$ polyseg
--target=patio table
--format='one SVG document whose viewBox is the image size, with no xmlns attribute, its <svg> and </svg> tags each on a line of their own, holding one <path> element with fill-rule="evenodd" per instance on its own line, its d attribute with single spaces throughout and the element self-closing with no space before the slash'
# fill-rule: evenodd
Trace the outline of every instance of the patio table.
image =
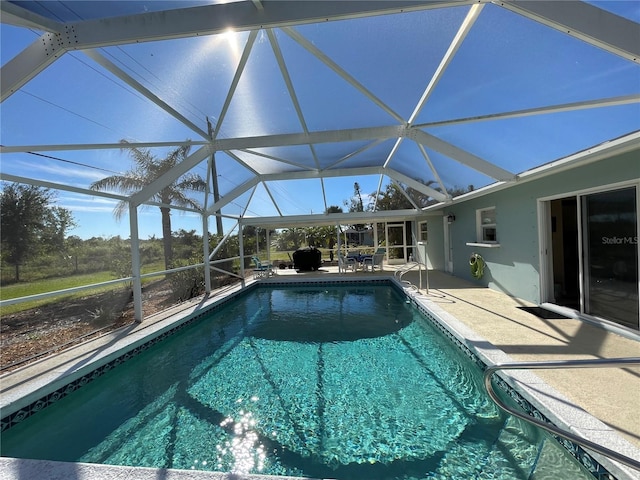
<svg viewBox="0 0 640 480">
<path fill-rule="evenodd" d="M 349 259 L 354 259 L 357 264 L 357 268 L 364 268 L 364 263 L 365 259 L 372 259 L 374 255 L 370 254 L 359 254 L 351 253 L 347 255 L 348 260 Z"/>
</svg>

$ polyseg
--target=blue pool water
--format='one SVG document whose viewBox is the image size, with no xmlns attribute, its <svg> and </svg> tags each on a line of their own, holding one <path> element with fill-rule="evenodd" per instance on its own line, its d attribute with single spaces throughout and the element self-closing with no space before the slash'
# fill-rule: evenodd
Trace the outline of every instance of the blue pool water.
<svg viewBox="0 0 640 480">
<path fill-rule="evenodd" d="M 352 286 L 256 288 L 131 359 L 2 434 L 2 456 L 125 465 L 351 479 L 498 479 L 589 478 L 553 441 L 519 420 L 503 415 L 484 393 L 480 369 L 428 322 L 394 287 Z"/>
</svg>

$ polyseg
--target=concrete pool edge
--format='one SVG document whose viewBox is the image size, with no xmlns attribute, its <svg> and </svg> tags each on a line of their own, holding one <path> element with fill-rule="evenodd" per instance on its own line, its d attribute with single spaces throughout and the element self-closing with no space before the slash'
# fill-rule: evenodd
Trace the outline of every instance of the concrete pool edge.
<svg viewBox="0 0 640 480">
<path fill-rule="evenodd" d="M 302 281 L 283 277 L 250 282 L 243 288 L 239 286 L 229 288 L 220 296 L 201 297 L 180 306 L 176 312 L 163 312 L 163 319 L 151 324 L 140 324 L 122 339 L 127 345 L 122 344 L 112 339 L 100 348 L 95 348 L 83 357 L 75 357 L 73 366 L 78 368 L 70 368 L 67 364 L 61 369 L 53 369 L 39 382 L 50 387 L 60 384 L 65 385 L 79 377 L 85 372 L 92 371 L 122 355 L 124 351 L 134 351 L 137 345 L 151 342 L 150 338 L 159 340 L 234 298 L 258 286 L 338 284 L 342 283 L 359 284 L 385 283 L 394 285 L 430 313 L 444 329 L 457 339 L 459 344 L 465 346 L 485 365 L 510 361 L 510 357 L 492 345 L 467 326 L 422 295 L 402 285 L 390 276 L 380 276 L 376 278 L 356 278 L 306 279 Z M 534 403 L 540 412 L 557 425 L 582 424 L 580 430 L 572 427 L 572 431 L 630 456 L 640 458 L 638 449 L 619 436 L 609 427 L 569 402 L 557 392 L 549 387 L 536 376 L 527 372 L 517 372 L 504 376 L 509 387 Z M 620 480 L 640 479 L 635 471 L 604 458 L 590 455 Z M 106 477 L 102 475 L 76 476 L 76 480 L 85 480 L 110 477 L 105 471 Z M 20 471 L 19 462 L 39 462 L 34 460 L 9 459 L 15 461 L 10 464 Z M 238 476 L 232 478 L 240 480 L 246 478 L 284 478 L 254 475 L 246 477 Z M 5 420 L 6 394 L 3 386 L 3 421 Z M 97 471 L 100 467 L 109 468 L 109 466 L 91 465 L 92 469 L 82 471 Z M 30 399 L 35 398 L 43 385 L 37 386 Z M 219 475 L 199 478 L 230 478 L 227 474 Z M 0 377 L 1 381 L 14 372 Z M 8 479 L 21 479 L 25 477 L 17 476 Z M 159 472 L 163 469 L 148 469 Z"/>
<path fill-rule="evenodd" d="M 529 371 L 511 371 L 499 373 L 500 378 L 514 391 L 521 396 L 548 420 L 559 427 L 635 459 L 640 459 L 640 449 L 623 438 L 614 430 L 572 402 L 537 376 Z M 426 295 L 397 283 L 417 305 L 425 310 L 451 335 L 487 366 L 515 361 L 512 357 L 494 346 L 476 332 L 443 309 Z M 640 472 L 601 455 L 587 451 L 578 446 L 572 445 L 571 453 L 586 466 L 590 458 L 605 468 L 619 480 L 640 480 Z M 577 447 L 580 451 L 572 451 Z M 597 471 L 597 465 L 593 466 Z"/>
<path fill-rule="evenodd" d="M 29 460 L 0 457 L 0 468 L 3 480 L 48 479 L 99 480 L 114 479 L 161 480 L 300 480 L 300 477 L 286 477 L 280 476 L 276 477 L 267 475 L 212 472 L 197 470 L 158 469 L 152 468 L 103 465 L 97 464 L 62 462 L 43 460 Z"/>
</svg>

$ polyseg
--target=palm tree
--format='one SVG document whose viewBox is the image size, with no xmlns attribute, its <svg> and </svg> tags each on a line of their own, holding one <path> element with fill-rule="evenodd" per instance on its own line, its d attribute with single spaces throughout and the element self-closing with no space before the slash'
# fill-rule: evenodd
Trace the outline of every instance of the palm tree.
<svg viewBox="0 0 640 480">
<path fill-rule="evenodd" d="M 89 189 L 115 191 L 128 195 L 135 193 L 165 174 L 187 157 L 190 150 L 190 145 L 183 145 L 172 151 L 164 158 L 157 158 L 147 149 L 141 149 L 134 147 L 122 147 L 126 148 L 135 165 L 133 169 L 121 175 L 113 175 L 92 183 Z M 151 200 L 161 204 L 160 208 L 162 220 L 162 226 L 165 262 L 165 269 L 172 269 L 172 242 L 170 209 L 169 205 L 199 209 L 203 208 L 197 202 L 185 195 L 186 190 L 203 192 L 206 188 L 206 183 L 199 175 L 190 173 L 184 175 L 154 194 Z M 128 202 L 120 201 L 114 209 L 114 217 L 119 220 L 128 208 Z M 127 140 L 121 140 L 121 144 L 128 144 Z"/>
</svg>

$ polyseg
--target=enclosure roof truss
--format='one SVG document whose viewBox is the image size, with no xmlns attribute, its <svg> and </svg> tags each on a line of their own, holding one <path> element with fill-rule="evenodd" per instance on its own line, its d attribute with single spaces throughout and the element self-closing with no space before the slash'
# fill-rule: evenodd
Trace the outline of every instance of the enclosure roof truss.
<svg viewBox="0 0 640 480">
<path fill-rule="evenodd" d="M 246 193 L 251 198 L 259 185 L 263 186 L 280 217 L 284 208 L 268 186 L 274 181 L 319 180 L 324 208 L 331 203 L 327 198 L 326 180 L 338 177 L 379 176 L 378 194 L 384 177 L 402 188 L 410 188 L 443 204 L 452 200 L 445 179 L 446 169 L 435 157 L 448 159 L 500 186 L 512 184 L 529 169 L 519 171 L 495 160 L 492 156 L 474 151 L 447 132 L 438 134 L 442 129 L 586 110 L 631 106 L 640 104 L 640 91 L 593 99 L 554 101 L 546 105 L 475 115 L 454 115 L 446 119 L 422 120 L 421 115 L 457 59 L 469 36 L 475 32 L 487 8 L 505 10 L 585 43 L 627 62 L 635 68 L 639 62 L 640 30 L 638 23 L 583 2 L 531 1 L 436 0 L 352 1 L 303 1 L 255 0 L 119 15 L 115 8 L 112 16 L 64 21 L 48 16 L 29 3 L 0 2 L 3 23 L 42 31 L 40 37 L 3 65 L 0 71 L 1 100 L 5 101 L 69 52 L 80 51 L 92 62 L 146 99 L 195 135 L 192 152 L 183 162 L 127 199 L 135 206 L 145 203 L 158 191 L 217 154 L 223 154 L 251 174 L 217 200 L 208 202 L 207 213 L 214 214 Z M 422 80 L 422 93 L 413 103 L 411 111 L 402 112 L 392 104 L 393 98 L 383 96 L 350 71 L 350 67 L 325 51 L 303 27 L 374 18 L 381 18 L 448 10 L 466 9 L 432 73 Z M 208 118 L 195 119 L 177 103 L 161 95 L 129 73 L 105 53 L 107 48 L 172 40 L 222 35 L 231 28 L 236 32 L 247 32 L 245 43 L 226 91 L 212 131 L 207 129 Z M 297 123 L 295 128 L 266 134 L 258 130 L 248 134 L 222 135 L 222 130 L 253 58 L 253 52 L 263 40 L 268 43 L 287 99 Z M 286 41 L 334 74 L 337 79 L 387 120 L 372 126 L 361 126 L 367 122 L 334 129 L 313 128 L 311 119 L 315 113 L 307 109 L 293 75 L 296 65 L 287 58 L 280 44 Z M 122 145 L 109 140 L 101 143 L 2 145 L 0 153 L 121 149 Z M 176 139 L 164 139 L 160 141 L 131 141 L 131 147 L 156 148 L 190 143 Z M 419 171 L 414 174 L 402 166 L 405 159 L 399 152 L 408 148 Z M 320 151 L 323 146 L 333 147 L 352 144 L 328 161 Z M 299 158 L 274 150 L 308 146 L 308 154 Z M 557 168 L 556 158 L 544 158 L 532 169 Z M 405 192 L 416 214 L 421 212 L 420 206 Z M 388 142 L 392 144 L 382 154 L 374 153 Z M 272 165 L 268 172 L 262 164 Z"/>
</svg>

